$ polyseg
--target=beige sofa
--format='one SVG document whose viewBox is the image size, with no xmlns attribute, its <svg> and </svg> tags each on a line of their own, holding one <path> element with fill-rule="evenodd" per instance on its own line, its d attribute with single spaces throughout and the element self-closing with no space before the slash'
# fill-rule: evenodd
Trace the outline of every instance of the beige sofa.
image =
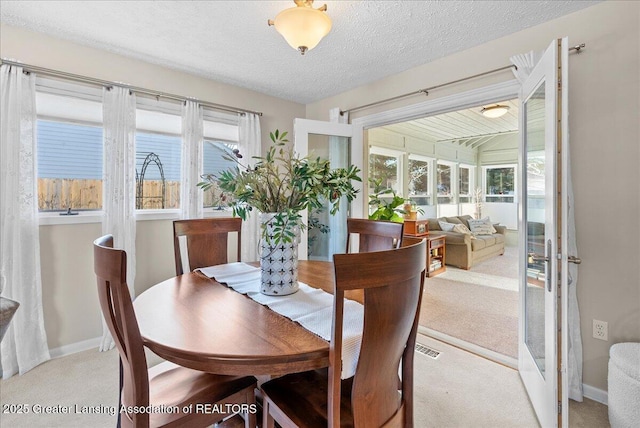
<svg viewBox="0 0 640 428">
<path fill-rule="evenodd" d="M 479 235 L 472 239 L 472 235 L 450 231 L 446 232 L 441 229 L 438 221 L 443 221 L 448 223 L 463 224 L 468 228 L 469 227 L 468 220 L 474 218 L 468 214 L 464 216 L 450 217 L 430 218 L 428 226 L 430 235 L 445 235 L 445 264 L 465 269 L 469 269 L 476 264 L 491 257 L 504 254 L 506 226 L 493 225 L 497 232 L 491 235 Z"/>
</svg>

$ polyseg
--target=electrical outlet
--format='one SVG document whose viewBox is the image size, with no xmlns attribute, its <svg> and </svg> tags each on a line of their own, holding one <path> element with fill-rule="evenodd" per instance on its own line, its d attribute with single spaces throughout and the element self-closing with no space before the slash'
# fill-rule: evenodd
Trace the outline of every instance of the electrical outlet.
<svg viewBox="0 0 640 428">
<path fill-rule="evenodd" d="M 608 322 L 593 319 L 593 337 L 597 339 L 607 341 L 608 339 Z"/>
</svg>

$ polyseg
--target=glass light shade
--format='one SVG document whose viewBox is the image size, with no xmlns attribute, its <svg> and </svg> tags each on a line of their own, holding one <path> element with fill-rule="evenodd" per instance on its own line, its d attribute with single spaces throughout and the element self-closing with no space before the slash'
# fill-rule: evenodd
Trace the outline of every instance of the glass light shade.
<svg viewBox="0 0 640 428">
<path fill-rule="evenodd" d="M 498 118 L 506 114 L 509 109 L 509 107 L 504 105 L 494 105 L 496 106 L 486 107 L 481 110 L 481 112 L 485 117 L 492 118 Z"/>
<path fill-rule="evenodd" d="M 329 33 L 332 27 L 331 19 L 323 12 L 309 7 L 297 7 L 299 6 L 284 10 L 277 15 L 274 21 L 275 28 L 284 38 L 291 47 L 302 52 L 313 49 L 321 40 L 325 36 Z"/>
</svg>

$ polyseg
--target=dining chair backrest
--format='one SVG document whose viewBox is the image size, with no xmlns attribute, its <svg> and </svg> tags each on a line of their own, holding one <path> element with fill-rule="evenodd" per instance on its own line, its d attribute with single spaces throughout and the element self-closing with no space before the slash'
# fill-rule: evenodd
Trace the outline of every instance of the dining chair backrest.
<svg viewBox="0 0 640 428">
<path fill-rule="evenodd" d="M 242 220 L 237 217 L 232 218 L 218 218 L 179 220 L 173 221 L 174 237 L 174 248 L 176 275 L 180 275 L 198 268 L 228 263 L 228 233 L 237 232 L 237 262 L 241 257 L 241 234 Z M 187 264 L 182 257 L 180 239 L 183 235 L 186 239 L 186 250 Z M 182 267 L 188 264 L 188 270 Z"/>
<path fill-rule="evenodd" d="M 342 330 L 343 324 L 344 292 L 348 290 L 362 289 L 364 293 L 364 326 L 360 352 L 351 394 L 351 405 L 355 427 L 376 427 L 391 423 L 398 426 L 410 426 L 413 416 L 413 359 L 426 265 L 426 243 L 424 239 L 407 238 L 400 249 L 376 252 L 334 255 L 335 283 L 334 314 L 330 352 L 328 411 L 330 426 L 339 426 L 340 420 Z M 398 396 L 398 371 L 402 360 L 402 395 Z"/>
<path fill-rule="evenodd" d="M 368 252 L 388 250 L 399 247 L 401 243 L 403 234 L 403 223 L 399 223 L 388 221 L 351 218 L 347 218 L 347 237 L 346 252 L 350 253 L 350 239 L 352 234 L 359 234 L 359 252 Z"/>
<path fill-rule="evenodd" d="M 126 273 L 127 255 L 125 251 L 113 248 L 113 236 L 105 235 L 94 241 L 94 269 L 97 279 L 98 295 L 102 313 L 120 355 L 122 372 L 122 403 L 127 406 L 149 406 L 149 382 L 146 359 L 142 340 L 126 280 Z M 148 426 L 149 420 L 149 414 L 145 412 L 132 413 L 134 426 Z"/>
</svg>

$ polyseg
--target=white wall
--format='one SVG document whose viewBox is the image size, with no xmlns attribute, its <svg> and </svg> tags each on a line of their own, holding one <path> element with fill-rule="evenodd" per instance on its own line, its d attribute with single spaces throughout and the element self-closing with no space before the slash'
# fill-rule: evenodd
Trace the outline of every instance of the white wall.
<svg viewBox="0 0 640 428">
<path fill-rule="evenodd" d="M 0 56 L 39 66 L 112 81 L 118 81 L 153 90 L 187 96 L 255 111 L 262 111 L 261 125 L 264 147 L 268 144 L 268 132 L 275 129 L 292 131 L 293 118 L 305 116 L 305 109 L 303 105 L 169 69 L 17 28 L 0 24 Z M 101 225 L 96 223 L 66 225 L 44 226 L 40 227 L 44 316 L 49 348 L 57 348 L 101 336 L 101 327 L 93 264 L 92 241 L 101 235 Z M 168 220 L 138 221 L 136 243 L 137 275 L 135 285 L 137 295 L 150 286 L 175 275 L 172 234 L 172 222 Z"/>
<path fill-rule="evenodd" d="M 578 291 L 584 346 L 584 383 L 606 390 L 608 351 L 613 342 L 640 341 L 640 225 L 637 219 L 640 208 L 640 177 L 638 165 L 640 161 L 639 107 L 640 101 L 640 2 L 608 1 L 560 18 L 406 71 L 323 100 L 307 105 L 307 118 L 327 120 L 329 109 L 336 107 L 347 109 L 508 65 L 510 56 L 532 50 L 543 50 L 557 37 L 568 36 L 570 44 L 587 43 L 584 53 L 570 55 L 569 86 L 570 133 L 579 255 L 582 259 Z M 429 97 L 434 99 L 514 78 L 510 71 L 469 81 L 430 92 Z M 353 113 L 351 119 L 425 100 L 420 96 Z M 609 322 L 609 342 L 590 338 L 593 318 Z"/>
</svg>

